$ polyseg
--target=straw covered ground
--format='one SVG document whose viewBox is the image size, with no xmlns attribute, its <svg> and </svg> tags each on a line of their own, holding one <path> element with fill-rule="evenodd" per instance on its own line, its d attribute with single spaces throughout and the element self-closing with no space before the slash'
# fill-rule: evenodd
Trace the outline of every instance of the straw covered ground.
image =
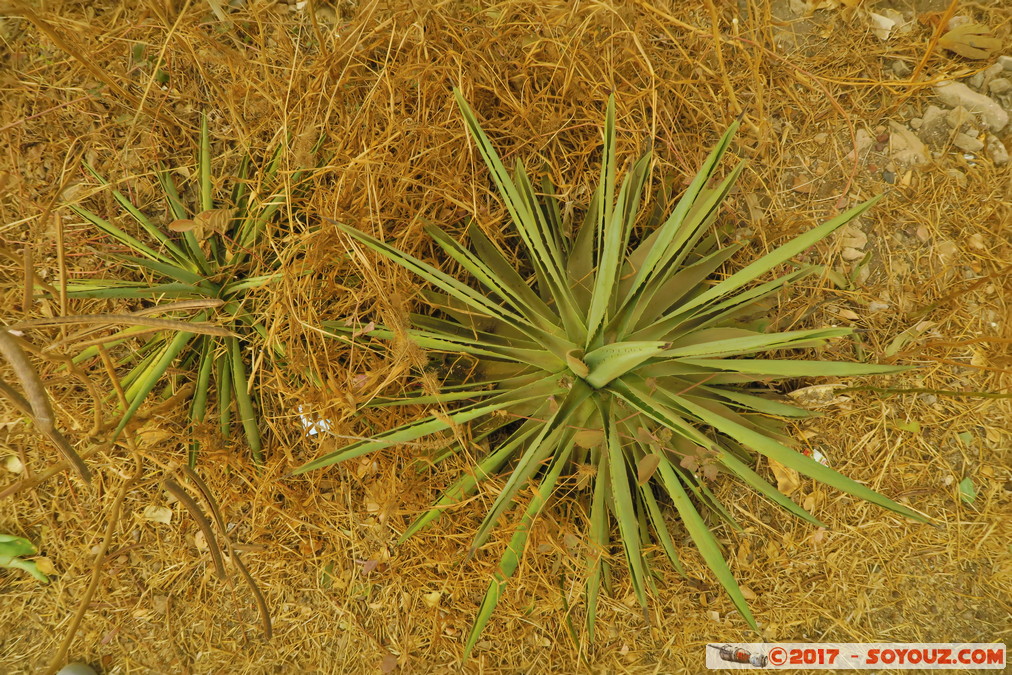
<svg viewBox="0 0 1012 675">
<path fill-rule="evenodd" d="M 208 115 L 215 176 L 228 176 L 246 153 L 261 161 L 281 142 L 280 176 L 316 166 L 250 260 L 278 260 L 282 277 L 250 293 L 245 307 L 268 327 L 249 353 L 266 461 L 257 469 L 239 431 L 221 441 L 215 424 L 187 431 L 185 371 L 172 372 L 176 396 L 149 400 L 123 436 L 110 441 L 120 414 L 109 373 L 97 357 L 68 370 L 65 358 L 80 353 L 79 325 L 22 328 L 23 341 L 52 398 L 59 427 L 95 475 L 86 486 L 7 398 L 0 397 L 0 532 L 31 539 L 53 579 L 47 586 L 16 570 L 0 570 L 0 673 L 30 673 L 79 659 L 106 673 L 449 672 L 458 669 L 465 637 L 511 530 L 507 523 L 471 561 L 464 557 L 474 531 L 504 480 L 493 480 L 477 495 L 401 546 L 397 536 L 469 463 L 464 456 L 419 473 L 414 461 L 432 448 L 409 444 L 296 478 L 286 473 L 338 444 L 420 416 L 422 409 L 365 409 L 373 397 L 415 386 L 435 366 L 403 339 L 383 351 L 365 338 L 354 348 L 320 334 L 325 320 L 401 325 L 422 301 L 415 277 L 356 248 L 324 218 L 338 219 L 452 271 L 421 229 L 432 221 L 460 237 L 469 217 L 498 237 L 508 221 L 450 95 L 459 86 L 505 160 L 543 168 L 560 188 L 563 209 L 580 214 L 596 181 L 606 100 L 616 93 L 619 154 L 627 166 L 652 142 L 651 184 L 682 188 L 720 134 L 742 112 L 745 120 L 729 154 L 751 161 L 723 214 L 750 259 L 871 195 L 889 192 L 866 216 L 802 256 L 826 269 L 785 292 L 772 316 L 775 328 L 854 325 L 857 335 L 824 348 L 821 358 L 915 365 L 918 369 L 887 377 L 789 382 L 805 404 L 826 414 L 792 427 L 794 435 L 838 470 L 927 515 L 935 525 L 918 524 L 788 474 L 772 478 L 831 527 L 823 530 L 801 523 L 730 480 L 714 485 L 745 531 L 712 525 L 763 629 L 761 638 L 747 628 L 677 523 L 673 529 L 688 576 L 663 566 L 647 621 L 639 609 L 617 547 L 611 593 L 601 599 L 597 641 L 590 645 L 582 625 L 586 495 L 569 482 L 536 523 L 524 560 L 464 672 L 699 672 L 707 641 L 1008 642 L 1012 557 L 1009 552 L 1012 241 L 1012 171 L 1008 162 L 1010 98 L 1012 16 L 1003 0 L 789 1 L 340 1 L 95 0 L 0 1 L 0 322 L 10 325 L 36 318 L 142 310 L 141 302 L 73 299 L 59 293 L 66 280 L 136 275 L 109 256 L 123 249 L 68 207 L 78 203 L 128 228 L 109 191 L 81 168 L 86 160 L 164 226 L 168 219 L 155 171 L 165 165 L 192 193 L 201 113 Z M 197 465 L 271 614 L 270 640 L 250 588 L 227 560 L 225 581 L 216 577 L 206 538 L 185 506 L 163 487 L 167 476 L 181 484 L 190 434 L 204 440 Z M 955 53 L 937 40 L 947 28 L 969 22 L 987 25 L 998 43 L 977 60 Z M 994 106 L 939 97 L 935 83 L 959 80 Z M 311 420 L 329 420 L 330 432 L 307 435 L 298 411 Z M 0 362 L 0 378 L 18 383 L 10 364 Z"/>
</svg>

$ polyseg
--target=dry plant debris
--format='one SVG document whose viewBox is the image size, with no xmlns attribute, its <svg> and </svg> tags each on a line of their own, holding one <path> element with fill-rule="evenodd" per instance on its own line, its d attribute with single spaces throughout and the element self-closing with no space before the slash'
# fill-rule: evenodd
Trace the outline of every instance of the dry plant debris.
<svg viewBox="0 0 1012 675">
<path fill-rule="evenodd" d="M 140 310 L 131 303 L 67 298 L 61 287 L 105 269 L 116 246 L 68 208 L 91 199 L 114 202 L 79 170 L 81 158 L 128 190 L 135 204 L 155 207 L 159 188 L 153 166 L 190 166 L 201 111 L 208 111 L 217 156 L 291 137 L 281 160 L 283 176 L 305 165 L 320 134 L 327 163 L 292 209 L 320 215 L 319 227 L 269 238 L 285 273 L 258 311 L 271 339 L 285 339 L 292 366 L 316 373 L 321 386 L 303 383 L 253 353 L 251 371 L 262 397 L 266 463 L 258 473 L 243 446 L 201 429 L 203 476 L 220 505 L 225 526 L 271 610 L 274 638 L 264 642 L 255 603 L 216 578 L 194 522 L 159 487 L 165 473 L 186 462 L 186 389 L 138 410 L 135 447 L 107 442 L 118 416 L 100 402 L 113 385 L 101 362 L 82 364 L 85 381 L 64 365 L 76 350 L 61 325 L 31 330 L 31 358 L 53 402 L 57 426 L 93 472 L 93 487 L 84 486 L 7 400 L 0 401 L 0 532 L 29 539 L 55 568 L 45 587 L 23 573 L 0 572 L 0 671 L 35 672 L 57 655 L 73 614 L 96 581 L 68 655 L 111 672 L 453 671 L 495 560 L 462 563 L 461 551 L 503 483 L 495 482 L 425 536 L 394 547 L 398 535 L 469 462 L 453 460 L 422 478 L 413 470 L 418 446 L 393 447 L 354 465 L 295 480 L 281 477 L 335 440 L 305 433 L 297 412 L 331 421 L 333 433 L 356 439 L 416 418 L 423 410 L 360 412 L 365 401 L 416 384 L 424 360 L 406 339 L 390 355 L 339 346 L 316 330 L 323 322 L 358 315 L 401 326 L 419 302 L 417 282 L 395 267 L 353 254 L 322 215 L 398 240 L 412 255 L 455 272 L 423 235 L 424 218 L 457 235 L 472 214 L 493 237 L 503 235 L 504 214 L 471 154 L 448 92 L 454 83 L 488 116 L 486 129 L 506 161 L 546 162 L 565 202 L 584 203 L 593 180 L 601 106 L 614 91 L 621 139 L 654 138 L 657 175 L 692 176 L 717 130 L 745 112 L 738 149 L 752 160 L 724 214 L 757 254 L 886 188 L 890 194 L 849 230 L 798 258 L 824 267 L 825 275 L 794 288 L 771 317 L 779 329 L 834 323 L 859 329 L 854 352 L 824 356 L 919 364 L 887 385 L 850 381 L 825 396 L 822 418 L 797 424 L 791 433 L 838 470 L 933 517 L 939 528 L 915 525 L 802 480 L 792 496 L 829 526 L 823 530 L 782 517 L 758 498 L 731 499 L 744 532 L 717 533 L 767 640 L 992 641 L 1007 628 L 1009 586 L 1010 298 L 1012 195 L 1009 125 L 995 126 L 1012 108 L 1012 52 L 972 60 L 936 46 L 960 15 L 1009 44 L 1008 3 L 886 2 L 439 2 L 423 8 L 412 2 L 221 3 L 226 23 L 205 3 L 44 3 L 26 13 L 20 0 L 0 7 L 0 322 Z M 573 642 L 566 621 L 581 610 L 582 512 L 565 490 L 550 517 L 535 523 L 526 557 L 467 668 L 473 672 L 697 672 L 705 642 L 751 640 L 691 548 L 677 541 L 689 579 L 663 573 L 647 625 L 626 575 L 615 574 L 613 594 L 600 600 L 598 642 Z M 953 102 L 936 94 L 941 82 L 957 82 L 979 96 Z M 897 21 L 885 40 L 874 32 L 861 6 Z M 142 518 L 152 503 L 176 513 L 168 525 Z M 25 291 L 43 282 L 58 291 L 49 299 Z M 15 382 L 13 371 L 0 363 L 0 379 Z"/>
</svg>

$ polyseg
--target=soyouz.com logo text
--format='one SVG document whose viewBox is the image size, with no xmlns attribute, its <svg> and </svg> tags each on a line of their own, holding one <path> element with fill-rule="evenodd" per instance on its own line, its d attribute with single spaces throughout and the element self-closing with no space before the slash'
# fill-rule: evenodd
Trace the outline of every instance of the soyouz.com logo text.
<svg viewBox="0 0 1012 675">
<path fill-rule="evenodd" d="M 706 648 L 706 665 L 708 669 L 726 670 L 763 669 L 788 669 L 855 670 L 888 668 L 892 669 L 1001 670 L 1006 666 L 1008 652 L 1002 643 L 823 643 L 816 644 L 796 643 L 737 643 L 733 644 L 709 644 Z"/>
</svg>

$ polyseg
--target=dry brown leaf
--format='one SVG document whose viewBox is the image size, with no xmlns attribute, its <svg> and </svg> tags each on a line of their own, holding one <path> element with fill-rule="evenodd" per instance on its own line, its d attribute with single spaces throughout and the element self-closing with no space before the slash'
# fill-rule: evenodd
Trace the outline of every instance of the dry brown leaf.
<svg viewBox="0 0 1012 675">
<path fill-rule="evenodd" d="M 398 661 L 397 656 L 391 653 L 387 653 L 382 659 L 380 665 L 380 671 L 385 674 L 390 673 L 397 669 Z"/>
<path fill-rule="evenodd" d="M 990 58 L 994 52 L 1000 49 L 1002 45 L 1001 41 L 993 36 L 988 27 L 982 24 L 964 24 L 949 31 L 940 37 L 938 41 L 939 46 L 967 58 L 981 60 Z"/>
<path fill-rule="evenodd" d="M 168 230 L 175 232 L 187 232 L 193 230 L 197 225 L 196 221 L 189 219 L 177 219 L 168 224 Z"/>
<path fill-rule="evenodd" d="M 33 561 L 39 571 L 48 576 L 56 575 L 58 572 L 52 561 L 47 557 L 35 557 Z"/>
<path fill-rule="evenodd" d="M 659 465 L 661 458 L 658 454 L 652 453 L 646 455 L 638 461 L 637 470 L 637 481 L 638 485 L 643 485 L 648 482 L 657 469 Z"/>
<path fill-rule="evenodd" d="M 777 480 L 777 489 L 784 495 L 789 496 L 795 492 L 800 487 L 801 483 L 800 475 L 797 471 L 782 464 L 771 458 L 767 458 L 770 467 Z"/>
<path fill-rule="evenodd" d="M 209 209 L 198 214 L 194 217 L 194 221 L 208 230 L 220 234 L 224 234 L 231 219 L 233 214 L 234 209 Z"/>
<path fill-rule="evenodd" d="M 144 519 L 152 522 L 156 522 L 164 524 L 170 524 L 173 513 L 170 508 L 163 506 L 148 505 L 143 510 L 142 515 Z"/>
<path fill-rule="evenodd" d="M 603 431 L 598 429 L 585 429 L 579 431 L 574 434 L 573 440 L 575 444 L 583 448 L 590 449 L 598 447 L 604 442 L 605 437 Z"/>
</svg>

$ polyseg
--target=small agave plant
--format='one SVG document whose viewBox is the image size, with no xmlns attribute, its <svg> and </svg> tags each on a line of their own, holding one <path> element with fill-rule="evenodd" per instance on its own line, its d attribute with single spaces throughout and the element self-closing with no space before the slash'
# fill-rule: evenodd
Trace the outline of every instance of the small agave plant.
<svg viewBox="0 0 1012 675">
<path fill-rule="evenodd" d="M 757 453 L 835 488 L 918 520 L 920 515 L 795 450 L 781 432 L 782 418 L 811 414 L 772 397 L 765 383 L 785 378 L 864 375 L 902 370 L 888 365 L 756 358 L 762 352 L 816 346 L 852 332 L 841 327 L 766 334 L 742 327 L 741 320 L 785 286 L 812 272 L 806 267 L 767 282 L 759 279 L 869 209 L 876 197 L 803 234 L 732 274 L 719 273 L 740 246 L 721 246 L 713 223 L 744 162 L 714 187 L 710 183 L 739 123 L 727 130 L 670 214 L 633 246 L 633 229 L 651 155 L 640 158 L 618 186 L 614 100 L 608 102 L 600 184 L 574 237 L 565 236 L 558 200 L 546 180 L 539 195 L 520 162 L 510 175 L 463 97 L 456 91 L 457 102 L 526 249 L 534 279 L 528 281 L 474 223 L 467 230 L 473 252 L 436 227 L 427 228 L 432 238 L 478 282 L 471 286 L 387 244 L 340 223 L 337 227 L 355 240 L 418 275 L 438 290 L 424 293 L 439 316 L 413 315 L 409 337 L 423 349 L 472 359 L 469 378 L 447 383 L 435 397 L 419 392 L 378 405 L 433 405 L 437 413 L 345 447 L 298 468 L 302 473 L 471 423 L 472 441 L 484 441 L 491 450 L 403 534 L 402 541 L 436 519 L 447 508 L 474 493 L 480 483 L 508 467 L 508 477 L 476 535 L 471 550 L 483 545 L 496 525 L 518 501 L 526 502 L 509 521 L 517 523 L 465 645 L 469 655 L 520 561 L 532 523 L 566 473 L 592 474 L 588 535 L 593 552 L 586 590 L 588 636 L 593 640 L 596 607 L 615 522 L 636 595 L 644 608 L 652 579 L 644 550 L 656 543 L 680 572 L 677 547 L 663 514 L 671 504 L 704 559 L 750 627 L 757 624 L 700 510 L 709 509 L 725 521 L 735 522 L 699 473 L 725 472 L 801 519 L 821 526 L 821 522 L 776 489 L 753 469 Z M 442 457 L 461 450 L 461 434 L 455 433 Z M 350 329 L 336 323 L 327 328 L 344 339 L 353 339 Z M 390 340 L 394 332 L 378 326 L 368 336 Z"/>
<path fill-rule="evenodd" d="M 187 206 L 168 170 L 158 173 L 168 212 L 167 226 L 160 226 L 119 191 L 112 188 L 112 196 L 147 237 L 145 242 L 82 206 L 72 205 L 72 209 L 130 252 L 109 256 L 124 267 L 136 270 L 141 279 L 102 278 L 73 280 L 66 285 L 69 297 L 176 300 L 163 306 L 165 311 L 190 308 L 199 309 L 190 322 L 193 332 L 178 328 L 179 322 L 168 322 L 176 332 L 160 330 L 135 349 L 122 354 L 116 365 L 128 368 L 120 383 L 128 404 L 114 433 L 119 434 L 175 362 L 180 368 L 195 371 L 196 379 L 188 415 L 193 425 L 203 422 L 207 416 L 212 388 L 217 392 L 218 420 L 222 436 L 230 437 L 234 408 L 255 461 L 262 461 L 262 443 L 243 348 L 244 337 L 267 339 L 267 330 L 260 318 L 250 311 L 250 293 L 278 278 L 281 273 L 272 249 L 260 247 L 268 224 L 289 199 L 291 189 L 280 179 L 281 145 L 257 175 L 248 156 L 241 163 L 229 193 L 216 198 L 207 117 L 201 123 L 195 203 Z M 143 325 L 128 328 L 105 342 L 110 345 L 127 344 L 152 330 L 152 320 Z M 93 345 L 82 351 L 74 360 L 78 361 L 93 357 L 98 352 Z M 227 329 L 210 331 L 205 321 L 215 319 Z M 290 176 L 289 185 L 296 185 L 306 174 L 301 170 Z M 195 440 L 190 446 L 190 464 L 194 463 L 199 448 Z M 111 185 L 96 170 L 85 166 L 102 185 Z M 280 343 L 272 345 L 274 356 L 284 356 Z M 250 185 L 258 185 L 267 192 L 259 196 Z"/>
</svg>

